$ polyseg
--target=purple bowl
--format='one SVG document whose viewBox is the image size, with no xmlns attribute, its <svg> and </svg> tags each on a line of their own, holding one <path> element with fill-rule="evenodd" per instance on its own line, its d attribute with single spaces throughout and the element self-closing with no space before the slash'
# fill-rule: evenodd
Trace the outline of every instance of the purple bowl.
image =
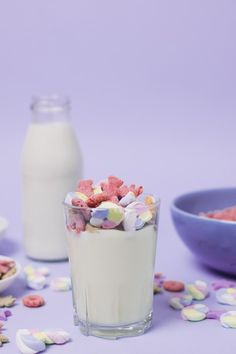
<svg viewBox="0 0 236 354">
<path fill-rule="evenodd" d="M 180 237 L 185 244 L 196 257 L 205 264 L 219 271 L 236 275 L 236 222 L 216 220 L 199 216 L 199 213 L 209 211 L 226 208 L 236 205 L 236 188 L 223 188 L 193 192 L 179 196 L 173 202 L 171 206 L 171 212 L 173 221 L 176 229 Z"/>
</svg>

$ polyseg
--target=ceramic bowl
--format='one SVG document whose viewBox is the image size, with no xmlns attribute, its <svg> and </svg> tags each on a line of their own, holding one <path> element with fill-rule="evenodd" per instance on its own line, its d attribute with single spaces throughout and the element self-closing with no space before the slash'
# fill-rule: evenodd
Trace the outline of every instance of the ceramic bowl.
<svg viewBox="0 0 236 354">
<path fill-rule="evenodd" d="M 171 212 L 173 221 L 177 232 L 182 240 L 192 253 L 203 263 L 219 271 L 231 274 L 236 275 L 236 222 L 232 221 L 223 221 L 199 216 L 200 212 L 212 211 L 229 207 L 236 206 L 236 188 L 223 188 L 217 189 L 198 191 L 185 194 L 178 197 L 174 200 L 171 206 Z"/>
<path fill-rule="evenodd" d="M 6 229 L 7 231 L 8 225 L 8 221 L 4 218 L 0 216 L 0 241 L 4 236 Z"/>
</svg>

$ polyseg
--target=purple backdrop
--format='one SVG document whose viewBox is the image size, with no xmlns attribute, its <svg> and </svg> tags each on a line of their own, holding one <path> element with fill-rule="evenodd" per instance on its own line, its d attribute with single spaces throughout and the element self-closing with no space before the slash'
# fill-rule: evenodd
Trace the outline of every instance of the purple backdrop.
<svg viewBox="0 0 236 354">
<path fill-rule="evenodd" d="M 34 93 L 66 93 L 71 96 L 73 104 L 73 121 L 79 137 L 85 160 L 85 176 L 99 179 L 111 173 L 116 174 L 131 182 L 143 183 L 147 189 L 162 197 L 162 205 L 158 247 L 157 269 L 170 277 L 186 280 L 201 278 L 208 280 L 218 277 L 195 262 L 176 236 L 169 217 L 169 205 L 174 196 L 188 190 L 218 186 L 231 186 L 235 184 L 236 76 L 235 62 L 236 58 L 236 3 L 232 0 L 167 1 L 143 0 L 97 1 L 93 0 L 75 1 L 58 0 L 42 1 L 23 0 L 19 1 L 8 0 L 0 5 L 0 155 L 1 159 L 0 192 L 0 213 L 10 220 L 11 225 L 5 241 L 0 244 L 0 253 L 11 253 L 24 264 L 28 262 L 24 257 L 21 246 L 19 155 L 30 115 L 28 109 L 30 96 Z M 74 341 L 64 347 L 64 353 L 80 353 L 97 354 L 107 352 L 142 353 L 148 349 L 148 353 L 164 352 L 187 353 L 191 344 L 192 354 L 199 353 L 199 347 L 193 345 L 198 340 L 205 344 L 203 352 L 211 351 L 229 353 L 235 341 L 235 332 L 222 329 L 216 321 L 191 324 L 181 321 L 177 313 L 168 309 L 165 296 L 156 297 L 154 329 L 143 337 L 115 342 L 82 337 L 72 325 L 70 294 L 53 294 L 47 289 L 43 291 L 49 305 L 41 310 L 28 310 L 19 305 L 13 310 L 15 316 L 9 319 L 6 328 L 12 342 L 3 348 L 6 353 L 16 352 L 14 337 L 15 330 L 20 327 L 48 326 L 48 315 L 50 311 L 50 326 L 58 326 L 59 322 L 72 333 Z M 68 273 L 68 263 L 51 265 L 52 275 Z M 25 291 L 19 280 L 19 287 L 11 290 L 21 296 Z M 50 349 L 51 354 L 62 352 L 63 348 L 55 347 Z M 64 302 L 68 301 L 68 314 L 64 307 Z M 42 315 L 37 320 L 34 311 Z"/>
</svg>

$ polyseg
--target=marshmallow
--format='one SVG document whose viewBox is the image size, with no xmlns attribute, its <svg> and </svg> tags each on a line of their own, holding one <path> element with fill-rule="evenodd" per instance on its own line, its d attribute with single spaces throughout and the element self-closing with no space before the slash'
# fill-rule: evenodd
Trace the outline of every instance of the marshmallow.
<svg viewBox="0 0 236 354">
<path fill-rule="evenodd" d="M 170 299 L 169 302 L 170 306 L 174 309 L 178 310 L 182 310 L 183 308 L 188 306 L 192 304 L 193 300 L 192 296 L 188 294 L 184 294 L 184 295 L 175 296 Z"/>
<path fill-rule="evenodd" d="M 225 304 L 233 306 L 236 305 L 236 289 L 234 288 L 222 288 L 216 291 L 216 299 L 218 303 Z"/>
<path fill-rule="evenodd" d="M 22 354 L 35 354 L 43 351 L 47 348 L 46 347 L 45 343 L 32 336 L 29 330 L 25 329 L 21 329 L 17 331 L 16 336 L 16 343 L 19 350 Z"/>
<path fill-rule="evenodd" d="M 50 288 L 55 291 L 67 291 L 71 289 L 71 279 L 68 277 L 58 277 L 53 279 L 52 279 L 50 283 Z"/>
<path fill-rule="evenodd" d="M 135 194 L 131 191 L 129 191 L 119 202 L 121 206 L 125 207 L 136 200 L 136 198 Z"/>
<path fill-rule="evenodd" d="M 191 284 L 187 284 L 186 287 L 189 294 L 191 294 L 194 300 L 203 300 L 208 296 L 209 292 L 207 284 L 203 281 L 199 280 L 196 280 L 195 282 Z"/>
<path fill-rule="evenodd" d="M 232 328 L 236 329 L 236 311 L 230 311 L 223 313 L 220 317 L 220 321 L 222 326 L 226 328 Z"/>
<path fill-rule="evenodd" d="M 196 322 L 203 320 L 207 318 L 207 313 L 209 312 L 209 308 L 206 305 L 202 304 L 195 304 L 186 307 L 182 309 L 181 314 L 183 319 L 186 320 Z"/>
</svg>

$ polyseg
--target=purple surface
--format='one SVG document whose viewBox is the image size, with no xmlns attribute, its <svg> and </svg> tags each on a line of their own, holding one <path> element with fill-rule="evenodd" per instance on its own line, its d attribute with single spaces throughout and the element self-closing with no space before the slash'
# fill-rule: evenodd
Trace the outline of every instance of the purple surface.
<svg viewBox="0 0 236 354">
<path fill-rule="evenodd" d="M 21 244 L 19 155 L 29 118 L 28 106 L 31 93 L 50 92 L 68 93 L 73 99 L 73 120 L 83 149 L 85 161 L 85 175 L 99 180 L 112 172 L 131 182 L 143 183 L 146 189 L 160 196 L 162 200 L 156 271 L 161 271 L 169 278 L 191 281 L 197 279 L 211 281 L 221 278 L 196 262 L 178 238 L 171 223 L 169 212 L 170 201 L 177 195 L 196 189 L 224 186 L 233 186 L 235 182 L 236 78 L 235 59 L 236 3 L 231 0 L 169 1 L 142 0 L 100 1 L 37 1 L 23 0 L 17 3 L 10 0 L 1 4 L 0 19 L 1 64 L 0 69 L 0 157 L 1 164 L 0 185 L 0 215 L 6 216 L 11 224 L 5 240 L 0 243 L 0 253 L 15 257 L 24 265 L 29 264 L 24 256 Z M 195 324 L 180 320 L 180 313 L 168 308 L 166 295 L 156 295 L 155 300 L 154 328 L 142 337 L 111 342 L 81 335 L 72 323 L 71 293 L 54 293 L 47 289 L 40 292 L 45 298 L 47 305 L 39 309 L 27 309 L 20 304 L 20 299 L 27 292 L 19 279 L 8 292 L 19 296 L 18 305 L 12 309 L 13 314 L 5 324 L 7 334 L 12 342 L 3 346 L 0 351 L 11 354 L 17 352 L 14 340 L 16 328 L 40 327 L 62 327 L 71 333 L 74 341 L 62 347 L 56 346 L 50 348 L 49 353 L 68 353 L 101 354 L 110 352 L 136 354 L 157 352 L 183 354 L 188 353 L 190 346 L 192 354 L 200 353 L 198 343 L 202 343 L 201 352 L 231 353 L 235 345 L 235 331 L 222 328 L 218 321 L 203 321 Z M 52 276 L 68 275 L 68 263 L 50 264 Z M 205 303 L 216 310 L 216 305 L 212 295 Z M 217 305 L 217 308 L 231 310 L 228 306 Z"/>
</svg>

